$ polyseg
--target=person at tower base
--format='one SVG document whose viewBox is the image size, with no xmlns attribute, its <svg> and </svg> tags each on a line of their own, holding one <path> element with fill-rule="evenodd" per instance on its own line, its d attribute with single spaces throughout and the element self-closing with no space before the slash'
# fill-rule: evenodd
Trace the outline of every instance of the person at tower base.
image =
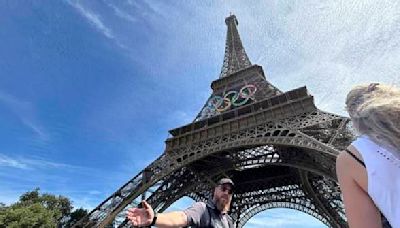
<svg viewBox="0 0 400 228">
<path fill-rule="evenodd" d="M 228 178 L 222 178 L 213 189 L 213 194 L 212 199 L 209 199 L 207 203 L 201 202 L 196 202 L 190 207 L 182 211 L 178 211 L 172 212 L 155 214 L 151 206 L 145 201 L 142 202 L 143 208 L 131 208 L 128 210 L 127 217 L 132 224 L 132 225 L 140 227 L 147 226 L 154 226 L 163 228 L 176 227 L 183 227 L 187 226 L 196 227 L 225 228 L 233 228 L 233 219 L 228 214 L 231 204 L 234 184 L 232 180 Z"/>
<path fill-rule="evenodd" d="M 400 89 L 390 86 L 377 83 L 370 84 L 357 86 L 352 89 L 347 96 L 346 101 L 346 107 L 352 122 L 354 128 L 359 134 L 358 138 L 344 151 L 337 157 L 336 170 L 340 187 L 342 191 L 346 214 L 350 228 L 369 228 L 382 227 L 380 211 L 384 216 L 393 228 L 400 228 Z"/>
</svg>

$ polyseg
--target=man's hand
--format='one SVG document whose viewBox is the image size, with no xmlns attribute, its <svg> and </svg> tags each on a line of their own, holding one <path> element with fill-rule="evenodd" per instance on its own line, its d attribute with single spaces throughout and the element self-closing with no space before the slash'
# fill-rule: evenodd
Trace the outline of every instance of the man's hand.
<svg viewBox="0 0 400 228">
<path fill-rule="evenodd" d="M 154 217 L 154 212 L 152 208 L 146 201 L 142 201 L 142 207 L 144 208 L 132 208 L 128 209 L 127 217 L 131 222 L 134 226 L 140 227 L 144 226 L 148 226 L 151 224 Z"/>
</svg>

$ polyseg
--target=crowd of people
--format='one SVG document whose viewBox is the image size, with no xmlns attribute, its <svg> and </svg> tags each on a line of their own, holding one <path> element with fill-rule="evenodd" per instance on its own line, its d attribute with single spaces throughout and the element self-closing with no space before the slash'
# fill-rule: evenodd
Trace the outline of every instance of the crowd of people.
<svg viewBox="0 0 400 228">
<path fill-rule="evenodd" d="M 336 163 L 336 169 L 339 185 L 342 191 L 347 221 L 350 228 L 375 228 L 382 227 L 382 213 L 393 228 L 400 228 L 400 89 L 392 86 L 374 83 L 354 87 L 348 94 L 346 100 L 346 108 L 358 137 L 343 152 L 338 155 Z M 154 210 L 147 202 L 143 201 L 142 208 L 130 208 L 127 217 L 132 225 L 140 227 L 147 226 L 166 227 L 184 227 L 188 226 L 197 227 L 234 228 L 234 223 L 228 213 L 232 199 L 234 184 L 230 178 L 223 178 L 218 182 L 213 190 L 212 198 L 207 202 L 197 202 L 192 206 L 182 211 L 155 214 Z"/>
</svg>

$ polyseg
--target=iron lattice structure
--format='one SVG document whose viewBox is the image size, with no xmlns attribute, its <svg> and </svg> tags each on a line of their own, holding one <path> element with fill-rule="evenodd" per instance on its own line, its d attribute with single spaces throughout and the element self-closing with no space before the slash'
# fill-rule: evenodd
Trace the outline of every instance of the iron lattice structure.
<svg viewBox="0 0 400 228">
<path fill-rule="evenodd" d="M 344 117 L 319 110 L 305 86 L 284 93 L 266 80 L 262 67 L 251 64 L 242 45 L 237 28 L 236 16 L 232 15 L 225 20 L 228 27 L 224 62 L 220 77 L 211 84 L 212 94 L 194 121 L 189 124 L 169 131 L 172 136 L 167 139 L 164 153 L 142 171 L 125 184 L 93 210 L 83 219 L 76 224 L 77 227 L 103 227 L 110 225 L 121 227 L 130 227 L 125 219 L 126 209 L 137 206 L 141 198 L 145 198 L 160 213 L 182 197 L 187 196 L 197 201 L 206 200 L 210 195 L 210 190 L 218 179 L 225 176 L 231 177 L 235 183 L 235 190 L 231 213 L 236 222 L 236 227 L 242 227 L 251 218 L 259 212 L 272 208 L 291 208 L 307 213 L 330 227 L 346 227 L 345 215 L 335 174 L 335 159 L 339 152 L 353 140 L 349 119 Z"/>
</svg>

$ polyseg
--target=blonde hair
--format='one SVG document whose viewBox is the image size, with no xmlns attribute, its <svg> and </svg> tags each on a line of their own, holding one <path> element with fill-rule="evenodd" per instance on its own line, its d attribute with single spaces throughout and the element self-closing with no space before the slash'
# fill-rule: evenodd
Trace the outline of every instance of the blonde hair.
<svg viewBox="0 0 400 228">
<path fill-rule="evenodd" d="M 353 123 L 353 126 L 357 132 L 368 136 L 379 145 L 392 147 L 398 154 L 400 150 L 400 89 L 390 86 L 377 83 L 372 83 L 368 85 L 359 85 L 353 88 L 348 94 L 346 100 L 346 108 Z"/>
</svg>

